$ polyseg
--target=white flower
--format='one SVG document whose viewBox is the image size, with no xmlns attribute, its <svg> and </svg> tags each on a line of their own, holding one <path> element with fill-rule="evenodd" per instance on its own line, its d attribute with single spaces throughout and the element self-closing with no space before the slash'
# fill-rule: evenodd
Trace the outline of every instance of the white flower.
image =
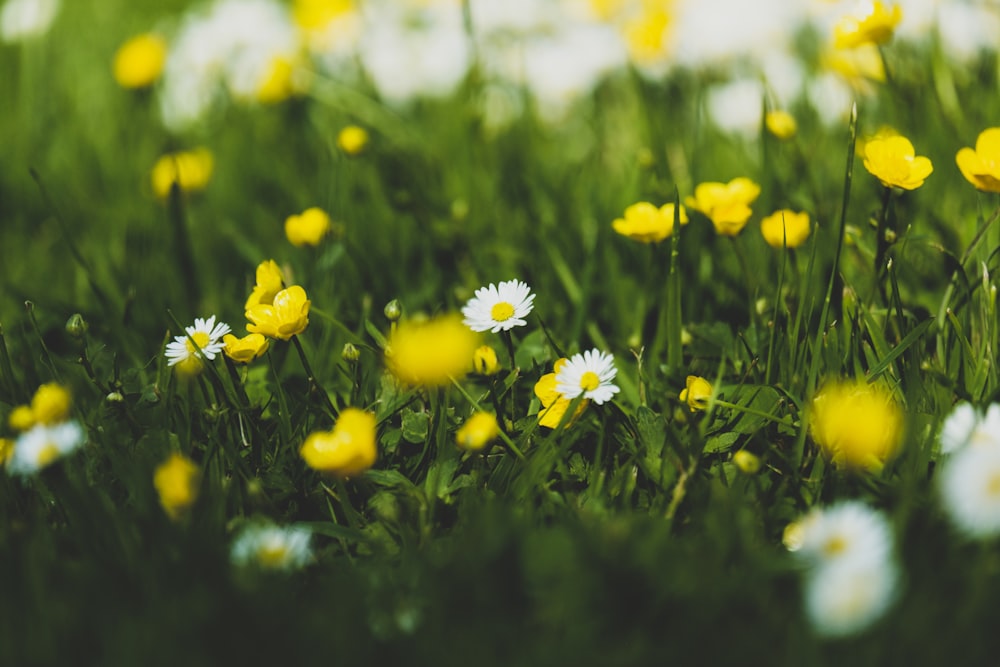
<svg viewBox="0 0 1000 667">
<path fill-rule="evenodd" d="M 54 425 L 40 424 L 21 434 L 15 442 L 13 453 L 7 465 L 9 472 L 16 475 L 28 475 L 34 473 L 75 450 L 84 442 L 84 431 L 76 421 L 67 421 Z"/>
<path fill-rule="evenodd" d="M 479 332 L 489 330 L 493 332 L 506 331 L 516 326 L 524 326 L 527 322 L 523 319 L 532 311 L 535 296 L 527 284 L 515 279 L 475 290 L 475 296 L 461 309 L 464 316 L 463 323 L 474 331 Z"/>
<path fill-rule="evenodd" d="M 587 352 L 574 354 L 556 373 L 556 391 L 565 398 L 571 400 L 581 395 L 586 399 L 592 400 L 599 405 L 608 401 L 619 391 L 619 387 L 611 383 L 617 372 L 612 355 L 593 349 Z"/>
<path fill-rule="evenodd" d="M 231 549 L 231 560 L 238 566 L 257 566 L 265 569 L 280 570 L 288 570 L 299 569 L 309 562 L 311 557 L 310 542 L 311 532 L 303 527 L 283 527 L 272 525 L 257 525 L 247 527 L 234 542 Z"/>
<path fill-rule="evenodd" d="M 206 319 L 196 318 L 194 325 L 185 328 L 188 336 L 177 336 L 166 347 L 165 355 L 170 366 L 187 361 L 193 358 L 213 360 L 217 354 L 221 352 L 225 346 L 221 339 L 224 335 L 230 333 L 231 329 L 227 324 L 220 322 L 216 324 L 214 315 Z M 193 339 L 200 351 L 192 343 Z"/>
<path fill-rule="evenodd" d="M 858 633 L 882 617 L 896 598 L 900 578 L 897 566 L 890 560 L 869 563 L 851 562 L 839 563 L 818 568 L 808 577 L 804 591 L 806 613 L 817 634 L 828 637 L 841 637 Z"/>
<path fill-rule="evenodd" d="M 939 489 L 944 510 L 957 530 L 969 537 L 982 539 L 1000 535 L 1000 447 L 985 447 L 971 446 L 959 450 L 946 462 L 938 480 Z"/>
<path fill-rule="evenodd" d="M 993 445 L 1000 444 L 1000 404 L 993 404 L 987 410 L 985 416 L 981 416 L 972 405 L 966 402 L 961 402 L 955 406 L 942 425 L 940 436 L 941 453 L 946 454 L 954 453 L 970 444 L 979 445 Z"/>
<path fill-rule="evenodd" d="M 883 513 L 872 509 L 861 501 L 844 501 L 823 509 L 815 508 L 798 522 L 799 532 L 794 546 L 790 544 L 796 554 L 812 565 L 829 566 L 850 563 L 863 566 L 880 563 L 888 559 L 892 552 L 893 536 L 888 522 Z"/>
<path fill-rule="evenodd" d="M 6 42 L 15 42 L 43 35 L 48 31 L 60 8 L 60 0 L 9 0 L 0 11 L 0 38 Z"/>
</svg>

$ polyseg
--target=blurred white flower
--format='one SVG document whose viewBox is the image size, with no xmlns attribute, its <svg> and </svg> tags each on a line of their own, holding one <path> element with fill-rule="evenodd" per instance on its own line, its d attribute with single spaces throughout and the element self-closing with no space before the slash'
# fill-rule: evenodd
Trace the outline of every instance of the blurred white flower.
<svg viewBox="0 0 1000 667">
<path fill-rule="evenodd" d="M 6 42 L 17 42 L 40 36 L 48 32 L 60 9 L 60 0 L 8 0 L 0 11 L 0 39 Z"/>
<path fill-rule="evenodd" d="M 15 442 L 14 451 L 7 464 L 8 472 L 15 475 L 29 475 L 35 473 L 78 448 L 84 441 L 84 431 L 78 422 L 70 420 L 53 425 L 38 424 L 19 436 Z"/>
<path fill-rule="evenodd" d="M 987 51 L 996 48 L 1000 41 L 1000 5 L 985 2 L 978 4 L 952 2 L 939 5 L 934 24 L 941 42 L 942 49 L 948 57 L 962 63 L 967 62 Z"/>
<path fill-rule="evenodd" d="M 804 593 L 807 617 L 817 634 L 827 637 L 841 637 L 858 633 L 866 629 L 885 614 L 897 596 L 900 578 L 897 566 L 890 559 L 868 563 L 853 562 L 836 564 L 818 568 L 807 577 Z"/>
<path fill-rule="evenodd" d="M 957 451 L 944 463 L 938 479 L 938 485 L 943 508 L 954 527 L 961 533 L 971 538 L 984 539 L 1000 535 L 1000 446 L 967 446 Z"/>
<path fill-rule="evenodd" d="M 760 81 L 753 79 L 740 79 L 711 88 L 707 95 L 706 102 L 708 115 L 717 126 L 724 131 L 738 133 L 751 137 L 759 135 L 762 125 L 762 118 L 764 99 L 764 88 Z"/>
<path fill-rule="evenodd" d="M 887 560 L 892 552 L 893 544 L 892 531 L 884 514 L 859 501 L 843 501 L 825 508 L 815 508 L 797 522 L 800 529 L 798 547 L 795 551 L 799 557 L 814 566 L 842 565 L 846 563 L 854 563 L 864 565 L 876 564 Z"/>
<path fill-rule="evenodd" d="M 939 440 L 942 454 L 949 454 L 957 451 L 968 445 L 989 445 L 996 446 L 1000 445 L 1000 404 L 993 404 L 988 407 L 985 415 L 981 415 L 972 405 L 966 402 L 960 402 L 955 406 L 942 425 Z"/>
<path fill-rule="evenodd" d="M 311 533 L 305 528 L 293 526 L 285 527 L 273 525 L 251 525 L 244 529 L 233 543 L 231 550 L 231 558 L 234 564 L 242 567 L 255 566 L 263 569 L 288 571 L 301 568 L 308 563 L 311 557 L 310 545 Z"/>
</svg>

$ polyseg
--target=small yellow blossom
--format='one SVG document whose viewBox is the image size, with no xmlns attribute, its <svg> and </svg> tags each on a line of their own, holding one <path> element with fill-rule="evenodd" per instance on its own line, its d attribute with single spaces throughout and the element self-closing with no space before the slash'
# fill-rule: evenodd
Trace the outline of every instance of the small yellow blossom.
<svg viewBox="0 0 1000 667">
<path fill-rule="evenodd" d="M 126 41 L 116 52 L 113 61 L 113 75 L 118 84 L 125 88 L 136 89 L 148 87 L 157 81 L 162 73 L 167 53 L 167 46 L 165 40 L 160 36 L 150 33 L 145 33 L 133 37 Z"/>
<path fill-rule="evenodd" d="M 895 136 L 882 139 L 873 139 L 867 142 L 864 149 L 864 167 L 886 187 L 897 187 L 907 190 L 912 190 L 920 187 L 933 170 L 931 162 L 927 157 L 915 155 L 915 149 L 909 140 L 901 136 Z"/>
<path fill-rule="evenodd" d="M 784 140 L 792 138 L 797 133 L 797 123 L 794 117 L 788 112 L 781 110 L 771 110 L 765 116 L 765 126 L 770 133 L 779 139 Z"/>
<path fill-rule="evenodd" d="M 477 412 L 470 417 L 456 433 L 456 443 L 460 448 L 471 451 L 478 451 L 482 449 L 499 435 L 500 431 L 496 418 L 493 414 L 486 412 Z"/>
<path fill-rule="evenodd" d="M 887 461 L 895 455 L 902 443 L 904 414 L 890 393 L 880 385 L 861 379 L 831 382 L 825 385 L 812 400 L 812 412 L 810 422 L 810 433 L 828 457 L 838 464 L 848 468 L 879 471 Z"/>
<path fill-rule="evenodd" d="M 252 333 L 242 338 L 238 338 L 232 334 L 228 334 L 224 335 L 222 340 L 225 346 L 223 350 L 226 356 L 238 363 L 247 363 L 263 355 L 267 350 L 269 346 L 269 341 L 265 336 L 259 333 Z"/>
<path fill-rule="evenodd" d="M 252 306 L 244 313 L 250 322 L 247 326 L 247 331 L 286 341 L 305 330 L 309 322 L 308 315 L 311 302 L 302 286 L 294 285 L 278 292 L 275 296 L 271 304 L 260 304 Z"/>
<path fill-rule="evenodd" d="M 658 208 L 649 202 L 640 202 L 625 208 L 624 217 L 613 220 L 613 227 L 616 232 L 631 239 L 644 243 L 659 242 L 672 235 L 674 222 L 674 204 L 667 204 Z M 682 205 L 679 212 L 679 220 L 682 225 L 687 224 L 688 220 L 686 211 Z"/>
<path fill-rule="evenodd" d="M 320 30 L 324 28 L 331 22 L 356 10 L 356 0 L 294 0 L 292 14 L 295 25 L 304 30 Z"/>
<path fill-rule="evenodd" d="M 834 44 L 836 48 L 852 48 L 865 44 L 884 44 L 892 38 L 895 28 L 902 19 L 902 11 L 900 7 L 894 4 L 889 8 L 877 0 L 873 2 L 864 3 L 857 14 L 843 17 L 834 28 Z"/>
<path fill-rule="evenodd" d="M 151 182 L 154 193 L 160 198 L 164 198 L 168 196 L 175 182 L 182 191 L 189 192 L 204 190 L 211 177 L 214 166 L 214 156 L 207 148 L 198 148 L 190 151 L 184 151 L 165 155 L 159 158 L 151 171 Z"/>
<path fill-rule="evenodd" d="M 572 403 L 570 399 L 566 398 L 556 390 L 558 373 L 568 363 L 568 359 L 562 358 L 555 362 L 553 372 L 541 376 L 534 386 L 534 393 L 539 399 L 543 408 L 538 414 L 539 425 L 551 428 L 557 428 Z M 584 412 L 590 400 L 583 399 L 579 404 L 574 415 L 566 423 L 567 428 Z"/>
<path fill-rule="evenodd" d="M 761 458 L 748 451 L 743 449 L 735 452 L 732 457 L 732 461 L 741 472 L 748 475 L 756 474 L 761 469 Z"/>
<path fill-rule="evenodd" d="M 195 502 L 198 492 L 198 479 L 200 475 L 198 467 L 189 459 L 178 453 L 173 453 L 167 460 L 155 469 L 153 482 L 159 496 L 161 506 L 172 520 L 177 520 Z"/>
<path fill-rule="evenodd" d="M 698 376 L 688 375 L 686 379 L 686 388 L 679 393 L 679 401 L 686 402 L 691 412 L 707 409 L 709 401 L 712 395 L 713 389 L 712 385 L 705 379 Z"/>
<path fill-rule="evenodd" d="M 35 418 L 30 406 L 26 405 L 19 405 L 12 410 L 8 418 L 8 423 L 11 428 L 20 431 L 25 431 L 33 427 L 36 423 Z"/>
<path fill-rule="evenodd" d="M 1000 127 L 991 127 L 980 133 L 977 139 L 975 149 L 967 147 L 961 149 L 956 156 L 956 162 L 964 177 L 980 191 L 1000 193 Z"/>
<path fill-rule="evenodd" d="M 14 453 L 15 441 L 7 438 L 0 438 L 0 467 L 4 466 L 10 460 Z"/>
<path fill-rule="evenodd" d="M 50 425 L 66 421 L 70 415 L 71 397 L 69 391 L 57 383 L 47 383 L 40 386 L 36 391 L 32 399 L 31 408 L 35 423 Z"/>
<path fill-rule="evenodd" d="M 877 47 L 871 44 L 867 44 L 851 49 L 835 49 L 825 52 L 821 59 L 822 66 L 837 74 L 855 91 L 867 94 L 871 93 L 873 89 L 871 82 L 882 83 L 886 82 L 886 74 L 883 60 Z"/>
<path fill-rule="evenodd" d="M 337 147 L 346 154 L 352 156 L 360 154 L 368 144 L 369 138 L 368 132 L 364 128 L 354 125 L 349 125 L 340 130 L 337 137 Z"/>
<path fill-rule="evenodd" d="M 474 369 L 477 374 L 489 376 L 495 374 L 499 369 L 499 363 L 496 351 L 490 345 L 482 345 L 475 350 L 473 356 L 473 365 Z"/>
<path fill-rule="evenodd" d="M 777 248 L 795 248 L 803 244 L 810 234 L 811 230 L 811 222 L 808 214 L 804 212 L 795 212 L 788 209 L 782 209 L 764 218 L 761 222 L 761 232 L 766 242 L 771 246 Z"/>
<path fill-rule="evenodd" d="M 401 321 L 391 335 L 385 353 L 386 364 L 392 374 L 400 381 L 409 385 L 432 386 L 444 386 L 465 376 L 471 369 L 479 337 L 462 323 L 462 317 L 457 314 L 448 314 L 425 321 Z"/>
<path fill-rule="evenodd" d="M 696 186 L 694 197 L 686 197 L 685 204 L 689 207 L 700 211 L 712 221 L 718 235 L 735 236 L 743 229 L 752 214 L 750 205 L 760 194 L 760 186 L 748 178 L 740 177 L 732 180 L 728 183 L 714 182 L 705 182 Z"/>
<path fill-rule="evenodd" d="M 300 214 L 291 216 L 286 219 L 284 228 L 286 236 L 291 244 L 298 247 L 306 245 L 318 246 L 323 237 L 331 230 L 331 221 L 329 215 L 319 207 L 312 207 L 307 209 Z"/>
<path fill-rule="evenodd" d="M 355 476 L 369 469 L 375 463 L 377 455 L 376 438 L 376 419 L 374 414 L 354 407 L 348 407 L 341 412 L 332 431 L 321 431 L 310 434 L 300 448 L 300 454 L 308 466 L 321 472 L 342 478 Z"/>
<path fill-rule="evenodd" d="M 655 63 L 661 60 L 669 54 L 669 47 L 670 29 L 672 25 L 672 18 L 662 3 L 644 2 L 642 10 L 636 17 L 626 22 L 623 28 L 623 36 L 630 59 L 640 65 L 647 65 Z"/>
<path fill-rule="evenodd" d="M 256 283 L 244 306 L 244 310 L 248 310 L 253 306 L 262 304 L 267 305 L 272 304 L 276 294 L 284 288 L 284 277 L 280 268 L 274 260 L 267 260 L 258 265 L 256 272 Z"/>
</svg>

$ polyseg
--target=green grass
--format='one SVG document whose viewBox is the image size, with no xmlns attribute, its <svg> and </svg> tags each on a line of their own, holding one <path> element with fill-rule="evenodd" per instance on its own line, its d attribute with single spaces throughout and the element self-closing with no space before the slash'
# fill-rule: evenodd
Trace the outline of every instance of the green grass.
<svg viewBox="0 0 1000 667">
<path fill-rule="evenodd" d="M 107 71 L 114 48 L 155 17 L 116 1 L 100 5 L 110 31 L 73 34 L 73 22 L 92 10 L 70 5 L 46 42 L 0 47 L 0 135 L 0 213 L 0 417 L 52 380 L 72 388 L 75 414 L 88 433 L 87 447 L 30 478 L 0 476 L 0 663 L 165 664 L 405 660 L 422 664 L 610 664 L 766 662 L 778 664 L 932 664 L 956 657 L 969 665 L 989 660 L 1000 567 L 994 546 L 961 541 L 947 524 L 934 492 L 937 428 L 957 399 L 984 405 L 997 399 L 997 317 L 992 277 L 1000 268 L 1000 197 L 974 191 L 954 165 L 954 153 L 995 122 L 996 52 L 961 70 L 930 47 L 889 46 L 892 83 L 857 101 L 857 121 L 827 128 L 805 107 L 795 110 L 801 128 L 793 141 L 733 138 L 712 127 L 700 110 L 706 82 L 688 73 L 654 84 L 628 72 L 613 75 L 554 128 L 527 114 L 499 132 L 487 132 L 472 103 L 479 85 L 473 77 L 452 96 L 400 112 L 384 108 L 370 92 L 318 80 L 312 94 L 271 108 L 229 106 L 217 128 L 178 138 L 163 130 L 151 95 L 118 90 Z M 803 614 L 798 566 L 780 544 L 783 528 L 810 507 L 857 497 L 889 514 L 906 579 L 901 598 L 884 619 L 859 637 L 827 643 L 814 635 Z M 381 347 L 390 327 L 382 306 L 397 298 L 408 315 L 456 310 L 482 285 L 517 277 L 538 294 L 528 328 L 515 330 L 515 374 L 499 337 L 487 337 L 507 364 L 496 380 L 473 376 L 440 391 L 400 388 L 385 374 Z M 275 340 L 269 355 L 232 376 L 221 362 L 190 384 L 179 381 L 164 364 L 163 344 L 194 318 L 214 314 L 240 332 L 255 265 L 271 257 L 285 267 L 314 303 L 309 327 L 299 338 L 325 398 L 314 391 L 292 345 Z M 877 376 L 895 389 L 907 412 L 907 434 L 901 454 L 879 474 L 847 474 L 826 463 L 808 432 L 809 401 L 824 377 Z M 698 213 L 670 242 L 643 247 L 613 233 L 610 222 L 634 201 L 681 202 L 698 182 L 748 176 L 764 186 L 749 226 L 735 239 L 720 237 Z M 589 407 L 577 424 L 554 431 L 537 426 L 533 385 L 559 356 L 592 347 L 614 352 L 622 391 L 612 404 Z M 883 125 L 896 126 L 936 167 L 924 187 L 892 198 L 889 219 L 899 234 L 884 278 L 874 268 L 883 189 L 854 156 L 854 142 Z M 307 468 L 297 452 L 306 435 L 334 423 L 326 401 L 372 409 L 379 419 L 379 459 L 373 470 L 347 482 L 325 478 Z M 247 520 L 263 518 L 312 528 L 315 562 L 295 575 L 237 571 L 228 562 L 232 536 Z M 149 168 L 164 151 L 206 144 L 216 156 L 216 171 L 206 191 L 157 202 L 148 185 Z M 152 484 L 153 469 L 172 451 L 184 452 L 203 469 L 198 502 L 179 523 L 166 518 Z M 514 448 L 498 444 L 485 456 L 460 453 L 453 434 L 473 409 L 471 400 L 499 409 Z M 760 217 L 785 206 L 810 211 L 817 229 L 803 248 L 783 253 L 766 246 L 757 227 Z M 328 210 L 343 230 L 316 248 L 296 249 L 284 239 L 283 219 L 313 204 Z M 693 414 L 677 399 L 689 373 L 709 378 L 721 403 Z M 348 159 L 335 148 L 336 131 L 350 122 L 367 126 L 373 139 L 364 154 Z M 741 474 L 729 458 L 739 448 L 758 454 L 766 467 L 754 477 Z M 69 335 L 64 324 L 78 312 L 90 327 L 82 339 Z M 340 357 L 347 341 L 362 350 L 356 368 Z"/>
</svg>

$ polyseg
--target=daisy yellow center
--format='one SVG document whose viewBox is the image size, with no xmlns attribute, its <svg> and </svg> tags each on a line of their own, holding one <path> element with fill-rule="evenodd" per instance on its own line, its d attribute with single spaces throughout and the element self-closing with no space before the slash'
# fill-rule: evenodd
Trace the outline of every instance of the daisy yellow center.
<svg viewBox="0 0 1000 667">
<path fill-rule="evenodd" d="M 505 302 L 499 302 L 492 307 L 491 312 L 491 318 L 495 321 L 501 322 L 510 319 L 514 314 L 514 308 L 512 304 Z"/>
<path fill-rule="evenodd" d="M 204 349 L 209 344 L 210 340 L 209 334 L 202 332 L 193 333 L 190 338 L 185 341 L 188 352 L 192 355 L 196 354 L 198 350 L 194 346 L 192 343 L 192 338 L 199 348 Z"/>
<path fill-rule="evenodd" d="M 600 379 L 598 375 L 591 371 L 587 371 L 582 376 L 580 382 L 580 387 L 585 391 L 594 391 L 600 384 Z"/>
<path fill-rule="evenodd" d="M 53 443 L 48 443 L 45 447 L 40 450 L 37 457 L 37 463 L 39 467 L 44 467 L 56 460 L 59 456 L 59 448 Z"/>
<path fill-rule="evenodd" d="M 288 551 L 285 545 L 281 544 L 266 544 L 259 549 L 257 553 L 257 557 L 260 564 L 266 567 L 279 567 L 285 562 L 288 556 Z"/>
<path fill-rule="evenodd" d="M 843 552 L 847 546 L 847 542 L 842 536 L 835 536 L 825 543 L 823 549 L 824 553 L 829 557 L 833 557 Z"/>
</svg>

